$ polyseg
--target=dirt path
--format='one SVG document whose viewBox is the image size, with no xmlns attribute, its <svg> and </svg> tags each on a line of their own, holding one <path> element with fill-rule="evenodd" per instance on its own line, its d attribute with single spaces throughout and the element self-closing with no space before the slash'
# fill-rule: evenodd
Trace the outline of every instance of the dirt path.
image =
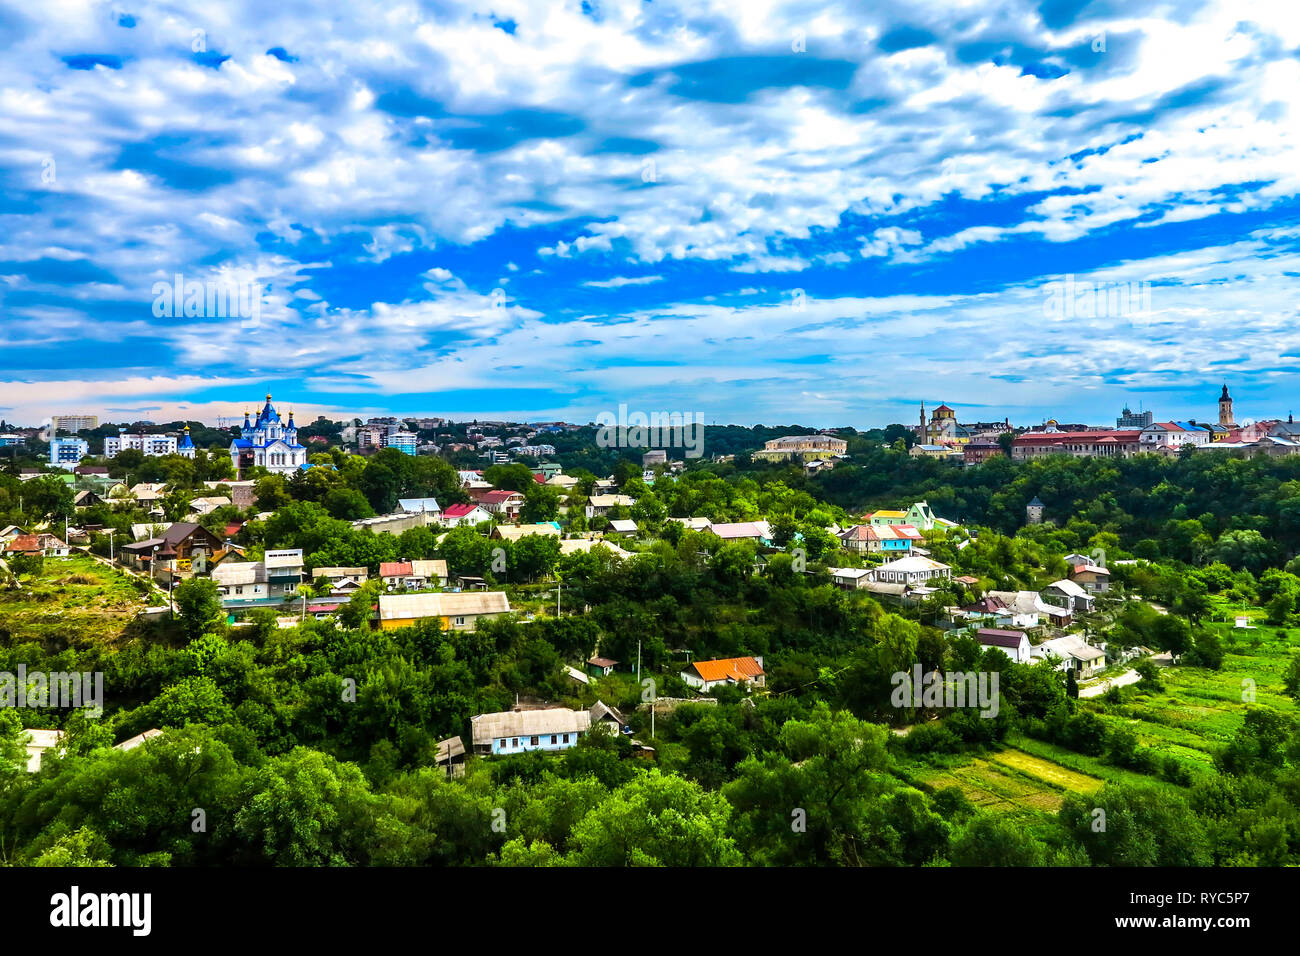
<svg viewBox="0 0 1300 956">
<path fill-rule="evenodd" d="M 1090 698 L 1103 694 L 1112 687 L 1120 687 L 1134 684 L 1141 680 L 1141 676 L 1134 670 L 1130 669 L 1115 677 L 1108 678 L 1087 686 L 1080 686 L 1078 696 L 1082 698 Z"/>
</svg>

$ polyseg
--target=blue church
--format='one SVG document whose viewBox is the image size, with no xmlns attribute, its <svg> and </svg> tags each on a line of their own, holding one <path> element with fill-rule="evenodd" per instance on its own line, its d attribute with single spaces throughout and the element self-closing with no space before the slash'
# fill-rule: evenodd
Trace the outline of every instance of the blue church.
<svg viewBox="0 0 1300 956">
<path fill-rule="evenodd" d="M 241 479 L 253 467 L 260 466 L 271 472 L 288 475 L 300 469 L 307 461 L 307 449 L 297 442 L 297 430 L 291 410 L 287 423 L 283 423 L 272 403 L 272 397 L 268 392 L 265 405 L 254 422 L 246 410 L 241 437 L 233 440 L 230 447 L 231 462 Z"/>
</svg>

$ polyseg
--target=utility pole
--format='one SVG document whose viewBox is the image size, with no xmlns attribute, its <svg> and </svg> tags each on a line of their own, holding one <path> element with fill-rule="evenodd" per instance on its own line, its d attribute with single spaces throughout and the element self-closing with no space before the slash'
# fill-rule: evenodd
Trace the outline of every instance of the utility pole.
<svg viewBox="0 0 1300 956">
<path fill-rule="evenodd" d="M 637 682 L 640 686 L 641 678 L 641 639 L 638 640 L 637 665 Z"/>
</svg>

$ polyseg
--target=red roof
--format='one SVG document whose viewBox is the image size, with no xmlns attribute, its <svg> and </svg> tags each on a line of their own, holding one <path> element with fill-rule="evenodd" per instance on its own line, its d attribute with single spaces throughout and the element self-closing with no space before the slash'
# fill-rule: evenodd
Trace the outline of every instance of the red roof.
<svg viewBox="0 0 1300 956">
<path fill-rule="evenodd" d="M 408 562 L 385 562 L 380 564 L 380 578 L 407 576 L 413 573 L 412 563 Z"/>
<path fill-rule="evenodd" d="M 12 553 L 40 553 L 48 549 L 59 549 L 67 546 L 54 535 L 43 533 L 18 535 L 6 546 L 5 551 Z"/>
<path fill-rule="evenodd" d="M 444 518 L 455 518 L 464 517 L 470 514 L 478 505 L 472 503 L 470 504 L 457 504 L 449 505 L 443 512 Z"/>
<path fill-rule="evenodd" d="M 494 490 L 471 493 L 480 503 L 501 504 L 517 496 L 521 497 L 520 493 L 515 491 L 494 489 Z"/>
<path fill-rule="evenodd" d="M 1021 642 L 1026 636 L 1023 632 L 993 629 L 978 629 L 977 636 L 981 644 L 1003 647 L 1019 647 Z"/>
</svg>

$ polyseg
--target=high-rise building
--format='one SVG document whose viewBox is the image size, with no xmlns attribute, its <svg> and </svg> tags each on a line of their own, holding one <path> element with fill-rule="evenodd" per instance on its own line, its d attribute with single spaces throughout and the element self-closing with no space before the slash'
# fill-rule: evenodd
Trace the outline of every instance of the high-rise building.
<svg viewBox="0 0 1300 956">
<path fill-rule="evenodd" d="M 1153 412 L 1149 411 L 1133 412 L 1126 406 L 1120 416 L 1117 417 L 1117 429 L 1123 430 L 1136 428 L 1140 429 L 1150 426 L 1153 422 Z"/>
<path fill-rule="evenodd" d="M 49 454 L 49 460 L 51 465 L 67 469 L 75 468 L 89 452 L 89 443 L 82 439 L 68 438 L 51 438 Z"/>
<path fill-rule="evenodd" d="M 104 456 L 110 458 L 117 456 L 121 452 L 128 449 L 139 450 L 147 457 L 177 454 L 177 440 L 176 436 L 121 432 L 116 436 L 109 436 L 104 439 Z"/>
<path fill-rule="evenodd" d="M 98 417 L 91 415 L 77 415 L 67 414 L 51 416 L 51 422 L 54 432 L 60 432 L 74 433 L 84 430 L 92 430 L 98 427 Z"/>
</svg>

